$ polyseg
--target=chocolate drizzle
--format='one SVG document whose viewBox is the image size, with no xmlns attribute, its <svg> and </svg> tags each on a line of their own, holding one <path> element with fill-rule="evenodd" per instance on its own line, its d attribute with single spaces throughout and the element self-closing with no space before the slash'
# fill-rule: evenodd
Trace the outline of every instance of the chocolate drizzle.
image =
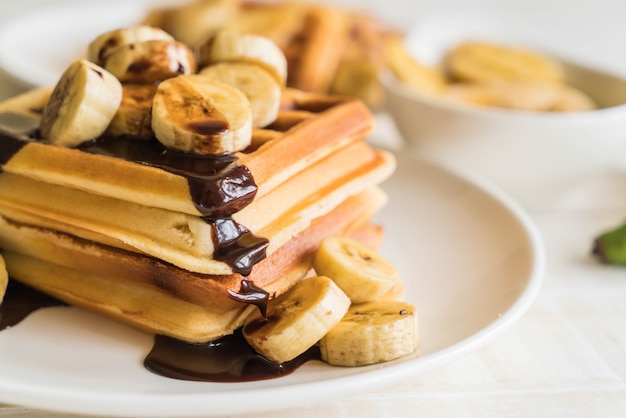
<svg viewBox="0 0 626 418">
<path fill-rule="evenodd" d="M 245 303 L 257 305 L 264 318 L 266 315 L 268 302 L 269 300 L 269 293 L 263 289 L 257 286 L 252 282 L 248 280 L 243 280 L 241 283 L 241 288 L 239 292 L 236 292 L 228 289 L 229 296 L 234 300 Z"/>
<path fill-rule="evenodd" d="M 56 299 L 13 280 L 9 280 L 9 282 L 3 302 L 0 305 L 0 331 L 13 326 L 19 323 L 31 313 L 41 308 L 55 306 L 64 306 L 64 303 Z"/>
</svg>

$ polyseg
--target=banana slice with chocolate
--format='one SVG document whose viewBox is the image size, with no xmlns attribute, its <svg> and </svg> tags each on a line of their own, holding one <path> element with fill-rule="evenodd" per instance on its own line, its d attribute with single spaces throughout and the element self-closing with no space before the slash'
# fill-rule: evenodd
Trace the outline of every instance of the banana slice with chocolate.
<svg viewBox="0 0 626 418">
<path fill-rule="evenodd" d="M 168 79 L 159 85 L 153 100 L 152 117 L 152 128 L 158 140 L 168 148 L 184 152 L 205 155 L 217 155 L 234 152 L 244 149 L 250 144 L 252 136 L 252 113 L 248 99 L 240 90 L 229 84 L 198 75 L 189 75 Z"/>
<path fill-rule="evenodd" d="M 87 59 L 101 66 L 105 65 L 106 61 L 110 55 L 118 49 L 125 46 L 153 40 L 171 41 L 175 40 L 172 36 L 160 28 L 144 25 L 140 25 L 134 27 L 117 29 L 106 32 L 100 35 L 90 42 L 87 49 Z"/>
</svg>

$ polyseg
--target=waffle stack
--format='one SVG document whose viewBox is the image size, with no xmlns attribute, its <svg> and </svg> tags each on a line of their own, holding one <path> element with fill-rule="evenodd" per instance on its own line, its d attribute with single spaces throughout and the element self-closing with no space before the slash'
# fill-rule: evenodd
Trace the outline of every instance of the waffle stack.
<svg viewBox="0 0 626 418">
<path fill-rule="evenodd" d="M 50 89 L 37 90 L 0 104 L 0 120 L 4 126 L 0 137 L 0 246 L 11 278 L 35 287 L 64 301 L 102 313 L 148 331 L 194 342 L 209 341 L 239 328 L 263 289 L 271 298 L 284 292 L 311 270 L 313 253 L 323 237 L 330 235 L 351 235 L 373 244 L 380 238 L 380 230 L 368 222 L 385 201 L 385 194 L 376 186 L 392 173 L 395 164 L 390 154 L 372 149 L 363 140 L 372 127 L 372 114 L 360 101 L 290 90 L 284 91 L 278 118 L 269 126 L 254 129 L 252 144 L 210 174 L 195 172 L 194 163 L 173 171 L 169 165 L 132 157 L 124 138 L 77 148 L 57 146 L 33 138 L 40 108 L 48 101 Z M 248 169 L 257 185 L 254 193 L 241 192 L 250 185 L 230 181 L 222 188 L 223 179 L 237 179 L 239 169 Z M 220 204 L 208 205 L 199 196 L 226 191 L 234 192 Z M 213 216 L 228 205 L 227 216 Z"/>
</svg>

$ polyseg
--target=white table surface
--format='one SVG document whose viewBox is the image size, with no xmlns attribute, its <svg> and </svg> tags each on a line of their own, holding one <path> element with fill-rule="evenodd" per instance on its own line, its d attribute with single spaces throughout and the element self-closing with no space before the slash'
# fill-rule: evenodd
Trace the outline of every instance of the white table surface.
<svg viewBox="0 0 626 418">
<path fill-rule="evenodd" d="M 315 407 L 253 415 L 258 418 L 271 417 L 351 417 L 595 417 L 626 417 L 626 270 L 598 265 L 589 255 L 592 239 L 601 231 L 616 224 L 626 217 L 626 173 L 598 173 L 592 181 L 573 186 L 558 208 L 530 212 L 544 241 L 547 254 L 547 267 L 544 285 L 535 303 L 522 319 L 482 348 L 446 365 L 383 389 L 321 404 Z M 570 23 L 570 38 L 577 41 L 577 53 L 626 73 L 626 24 L 626 1 L 569 1 L 565 0 L 514 2 L 487 0 L 468 2 L 445 0 L 423 0 L 418 4 L 409 5 L 402 1 L 370 1 L 359 2 L 404 26 L 413 16 L 436 10 L 473 6 L 481 8 L 516 7 L 526 11 L 561 10 Z M 39 6 L 61 3 L 53 0 L 0 0 L 0 22 Z M 0 404 L 0 417 L 62 417 L 67 415 Z M 387 138 L 396 144 L 401 140 L 384 114 L 374 139 Z M 0 100 L 21 90 L 0 76 Z"/>
</svg>

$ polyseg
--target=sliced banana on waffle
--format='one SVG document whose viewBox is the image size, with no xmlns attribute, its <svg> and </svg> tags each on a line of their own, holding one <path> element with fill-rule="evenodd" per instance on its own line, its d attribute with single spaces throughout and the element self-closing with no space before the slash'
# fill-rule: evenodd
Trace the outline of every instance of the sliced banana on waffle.
<svg viewBox="0 0 626 418">
<path fill-rule="evenodd" d="M 182 43 L 170 40 L 152 40 L 125 45 L 118 48 L 109 54 L 105 61 L 104 68 L 113 74 L 123 83 L 155 83 L 182 74 L 190 74 L 196 72 L 196 65 L 195 58 L 191 49 Z"/>
<path fill-rule="evenodd" d="M 281 87 L 272 75 L 263 68 L 255 64 L 248 63 L 226 62 L 212 65 L 201 70 L 200 74 L 210 78 L 222 81 L 232 85 L 242 91 L 248 99 L 252 110 L 253 120 L 253 127 L 263 127 L 269 125 L 277 118 L 281 102 L 281 95 L 282 91 Z"/>
<path fill-rule="evenodd" d="M 1 254 L 0 257 L 0 304 L 2 304 L 8 283 L 8 271 L 7 273 L 5 262 Z"/>
<path fill-rule="evenodd" d="M 512 80 L 556 83 L 565 81 L 564 71 L 560 63 L 544 55 L 524 49 L 483 42 L 466 42 L 459 45 L 450 51 L 446 59 L 447 68 L 453 78 L 457 80 L 475 82 L 499 80 Z"/>
<path fill-rule="evenodd" d="M 267 70 L 274 76 L 281 86 L 285 86 L 287 75 L 287 61 L 283 52 L 271 39 L 257 35 L 245 34 L 230 30 L 221 30 L 198 48 L 198 61 L 201 68 L 219 62 L 247 62 L 259 65 Z"/>
<path fill-rule="evenodd" d="M 205 155 L 211 154 L 216 155 L 242 150 L 250 144 L 252 136 L 252 113 L 248 99 L 240 90 L 228 84 L 197 74 L 171 78 L 159 84 L 153 100 L 151 125 L 157 139 L 168 148 L 190 153 Z"/>
<path fill-rule="evenodd" d="M 133 27 L 116 29 L 102 34 L 96 38 L 88 45 L 87 54 L 87 59 L 103 67 L 110 54 L 119 48 L 128 45 L 154 40 L 173 41 L 173 37 L 163 30 L 155 27 L 142 25 Z"/>
<path fill-rule="evenodd" d="M 151 124 L 151 111 L 154 96 L 156 92 L 157 86 L 153 84 L 123 84 L 123 96 L 120 105 L 111 122 L 104 133 L 105 136 L 149 136 L 153 134 Z"/>
<path fill-rule="evenodd" d="M 319 343 L 322 360 L 332 365 L 349 367 L 369 365 L 388 361 L 402 357 L 416 351 L 419 343 L 418 334 L 418 320 L 415 307 L 409 303 L 397 301 L 378 301 L 353 305 L 341 321 L 329 331 Z"/>
<path fill-rule="evenodd" d="M 42 138 L 48 140 L 54 144 L 70 147 L 75 147 L 85 141 L 97 138 L 104 132 L 113 118 L 120 104 L 122 97 L 122 86 L 115 76 L 95 64 L 83 59 L 79 59 L 73 62 L 63 74 L 54 89 L 44 109 L 40 126 Z"/>
<path fill-rule="evenodd" d="M 243 335 L 251 346 L 258 352 L 273 362 L 282 363 L 292 360 L 314 345 L 332 328 L 339 322 L 348 310 L 350 303 L 349 299 L 334 283 L 331 279 L 323 276 L 317 276 L 305 279 L 297 284 L 287 292 L 270 302 L 266 318 L 258 314 L 249 319 L 243 329 Z"/>
<path fill-rule="evenodd" d="M 362 303 L 377 300 L 389 292 L 400 280 L 395 266 L 375 251 L 357 241 L 343 237 L 325 237 L 316 253 L 314 261 L 314 268 L 317 274 L 330 277 L 350 298 L 353 303 Z"/>
</svg>

